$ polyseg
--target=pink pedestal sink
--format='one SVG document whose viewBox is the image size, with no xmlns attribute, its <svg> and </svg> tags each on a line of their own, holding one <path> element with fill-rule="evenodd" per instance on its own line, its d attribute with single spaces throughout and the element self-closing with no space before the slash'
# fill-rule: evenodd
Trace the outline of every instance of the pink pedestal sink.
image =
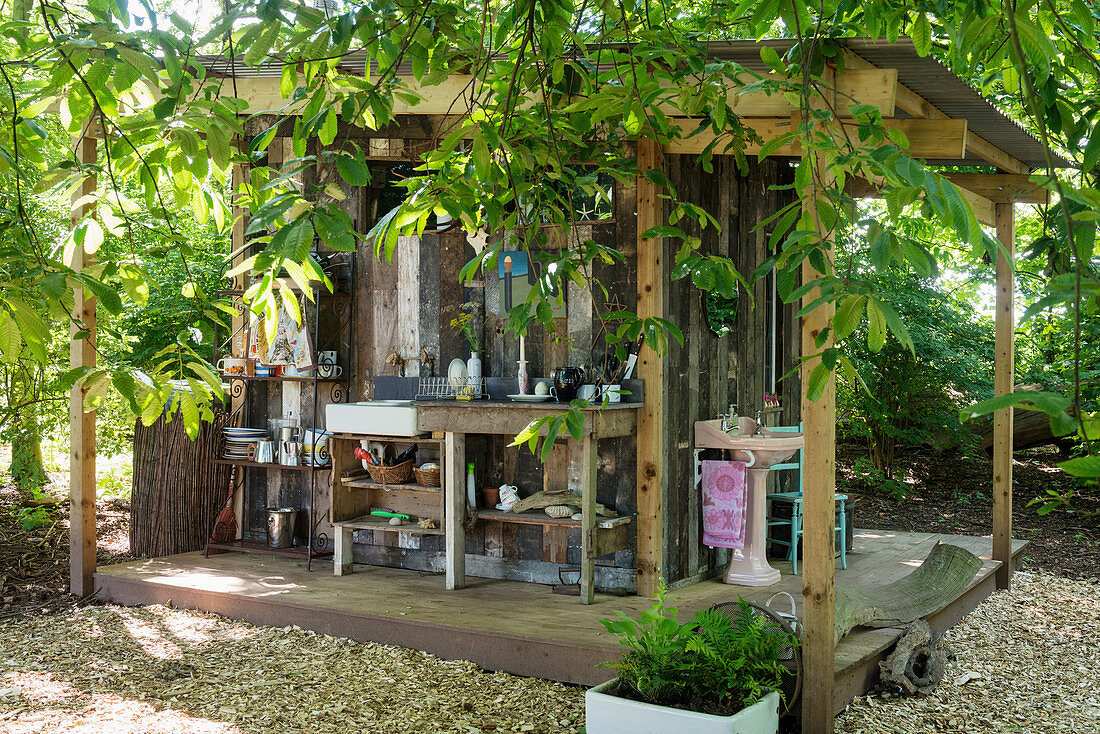
<svg viewBox="0 0 1100 734">
<path fill-rule="evenodd" d="M 747 490 L 745 548 L 731 550 L 732 557 L 723 579 L 725 583 L 748 586 L 768 586 L 780 581 L 780 572 L 769 565 L 766 556 L 766 479 L 771 467 L 788 459 L 804 445 L 802 433 L 774 433 L 764 429 L 763 435 L 732 435 L 723 431 L 719 420 L 695 422 L 695 449 L 721 449 L 731 452 L 733 460 L 747 462 L 748 485 Z"/>
</svg>

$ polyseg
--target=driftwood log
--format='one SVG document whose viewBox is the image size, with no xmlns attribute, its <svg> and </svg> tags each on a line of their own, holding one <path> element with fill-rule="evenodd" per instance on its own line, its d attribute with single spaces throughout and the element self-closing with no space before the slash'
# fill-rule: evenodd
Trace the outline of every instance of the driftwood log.
<svg viewBox="0 0 1100 734">
<path fill-rule="evenodd" d="M 922 619 L 912 623 L 900 638 L 891 654 L 880 664 L 880 681 L 882 685 L 898 689 L 905 695 L 930 695 L 943 680 L 947 663 L 955 657 L 942 634 L 938 639 L 934 639 L 928 623 Z"/>
<path fill-rule="evenodd" d="M 901 579 L 878 587 L 866 588 L 848 584 L 837 584 L 836 593 L 835 641 L 838 641 L 856 626 L 885 627 L 901 627 L 936 611 L 960 595 L 968 586 L 981 567 L 981 560 L 964 548 L 938 542 L 919 567 Z"/>
<path fill-rule="evenodd" d="M 1016 409 L 1014 413 L 1013 424 L 1013 450 L 1021 450 L 1046 445 L 1055 445 L 1065 454 L 1076 444 L 1072 436 L 1055 436 L 1052 431 L 1049 417 L 1042 411 Z M 978 431 L 980 438 L 980 447 L 988 454 L 992 454 L 993 436 L 993 424 L 991 420 L 982 424 Z"/>
<path fill-rule="evenodd" d="M 576 508 L 580 508 L 581 498 L 569 490 L 560 491 L 539 491 L 526 498 L 522 499 L 512 508 L 512 512 L 519 513 L 534 509 L 542 509 L 555 505 L 565 505 Z M 604 517 L 617 517 L 618 513 L 598 503 L 596 507 L 597 514 Z"/>
<path fill-rule="evenodd" d="M 227 424 L 227 414 L 218 412 L 212 422 L 202 424 L 198 437 L 193 442 L 186 434 L 182 419 L 178 416 L 169 422 L 162 416 L 149 427 L 138 421 L 135 427 L 131 503 L 130 541 L 132 554 L 139 557 L 156 557 L 202 549 L 206 544 L 214 517 L 225 503 L 230 467 L 212 463 L 220 451 L 223 427 Z"/>
</svg>

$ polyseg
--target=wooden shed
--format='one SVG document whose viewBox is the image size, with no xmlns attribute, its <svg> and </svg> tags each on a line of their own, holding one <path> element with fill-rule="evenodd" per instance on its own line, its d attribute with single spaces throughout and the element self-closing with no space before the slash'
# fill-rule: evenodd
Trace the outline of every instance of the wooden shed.
<svg viewBox="0 0 1100 734">
<path fill-rule="evenodd" d="M 600 314 L 619 306 L 668 319 L 682 327 L 686 340 L 661 358 L 643 348 L 630 395 L 613 410 L 588 414 L 584 441 L 560 441 L 545 464 L 526 451 L 506 447 L 512 433 L 549 404 L 516 406 L 493 400 L 468 406 L 421 404 L 422 449 L 444 465 L 444 526 L 403 533 L 364 523 L 342 533 L 329 522 L 357 491 L 375 491 L 339 475 L 355 463 L 352 437 L 332 452 L 335 470 L 279 469 L 238 460 L 237 516 L 244 538 L 213 549 L 248 553 L 189 554 L 94 569 L 94 418 L 82 413 L 80 392 L 73 395 L 73 591 L 82 595 L 94 588 L 119 603 L 175 602 L 269 624 L 298 624 L 325 632 L 406 645 L 518 673 L 588 684 L 606 677 L 593 664 L 618 654 L 596 623 L 616 610 L 639 610 L 662 578 L 675 590 L 685 611 L 737 597 L 765 599 L 778 589 L 794 592 L 803 624 L 807 685 L 803 700 L 805 731 L 829 731 L 832 714 L 873 682 L 875 665 L 901 631 L 859 630 L 833 646 L 834 577 L 871 584 L 899 578 L 940 538 L 932 535 L 859 530 L 846 572 L 834 568 L 835 397 L 831 388 L 816 402 L 805 401 L 799 378 L 778 379 L 797 366 L 831 316 L 824 308 L 798 319 L 799 304 L 783 304 L 769 278 L 756 283 L 753 299 L 740 298 L 730 330 L 721 336 L 707 320 L 704 294 L 686 281 L 669 281 L 674 243 L 640 236 L 666 214 L 651 182 L 613 186 L 611 207 L 579 222 L 575 235 L 611 245 L 628 257 L 625 266 L 599 266 L 607 297 L 570 286 L 558 323 L 572 343 L 553 340 L 537 325 L 525 337 L 527 368 L 534 381 L 558 367 L 601 364 Z M 332 258 L 338 290 L 305 318 L 345 372 L 333 378 L 234 378 L 233 409 L 249 426 L 292 411 L 318 429 L 327 403 L 417 396 L 422 376 L 445 375 L 447 362 L 470 354 L 453 322 L 465 304 L 476 304 L 489 393 L 496 399 L 514 390 L 519 342 L 505 327 L 499 272 L 464 286 L 457 275 L 474 250 L 461 229 L 440 227 L 435 232 L 401 239 L 392 262 L 379 260 L 365 243 L 354 256 Z M 937 163 L 981 165 L 997 173 L 954 175 L 976 214 L 1012 251 L 1014 202 L 1040 199 L 1026 175 L 1045 161 L 1041 145 L 937 62 L 917 55 L 911 44 L 848 39 L 838 87 L 853 99 L 880 107 L 889 124 L 905 130 L 913 156 Z M 798 577 L 786 564 L 781 584 L 765 588 L 729 587 L 715 578 L 727 557 L 701 543 L 701 496 L 695 482 L 693 424 L 723 414 L 732 402 L 743 416 L 762 409 L 764 393 L 779 393 L 783 407 L 772 425 L 804 425 L 805 559 Z M 740 173 L 731 158 L 716 156 L 711 174 L 695 158 L 707 140 L 696 137 L 666 147 L 642 138 L 636 145 L 640 169 L 661 168 L 685 199 L 705 207 L 723 227 L 701 232 L 705 251 L 730 256 L 743 273 L 751 273 L 768 255 L 766 219 L 789 201 L 793 150 L 781 150 Z M 363 231 L 398 192 L 392 184 L 431 142 L 455 96 L 448 86 L 424 91 L 423 103 L 399 109 L 398 123 L 383 130 L 348 130 L 370 153 L 372 186 L 347 189 L 344 207 Z M 994 443 L 995 526 L 993 543 L 979 538 L 951 538 L 985 559 L 974 583 L 931 618 L 941 630 L 957 621 L 998 585 L 1006 588 L 1020 544 L 1011 537 L 1011 410 L 998 413 Z M 465 490 L 456 488 L 466 460 L 474 462 L 477 487 L 516 484 L 522 491 L 586 488 L 581 520 L 520 520 L 493 516 L 490 508 L 466 522 Z M 311 508 L 304 546 L 279 558 L 263 548 L 265 508 L 279 505 Z M 997 393 L 1012 386 L 1013 272 L 1003 259 L 997 265 Z M 210 69 L 233 76 L 252 113 L 282 108 L 277 74 L 236 69 L 210 58 Z M 765 138 L 790 125 L 797 111 L 780 98 L 739 97 L 736 109 Z M 758 68 L 760 43 L 786 50 L 786 41 L 713 44 L 713 54 Z M 604 528 L 595 515 L 595 502 L 612 507 L 629 522 Z M 550 585 L 573 582 L 579 573 L 582 600 L 550 594 Z M 276 137 L 267 152 L 271 163 L 286 154 L 286 138 Z M 337 574 L 358 562 L 371 567 L 349 575 L 327 574 L 332 553 Z M 94 358 L 74 343 L 74 366 Z M 549 247 L 569 247 L 568 237 L 552 232 Z M 243 220 L 234 229 L 234 249 L 245 244 Z M 246 341 L 230 340 L 236 356 L 245 355 Z M 257 133 L 271 122 L 257 117 L 249 123 Z M 856 193 L 875 195 L 866 181 Z M 600 591 L 643 595 L 624 599 Z"/>
</svg>

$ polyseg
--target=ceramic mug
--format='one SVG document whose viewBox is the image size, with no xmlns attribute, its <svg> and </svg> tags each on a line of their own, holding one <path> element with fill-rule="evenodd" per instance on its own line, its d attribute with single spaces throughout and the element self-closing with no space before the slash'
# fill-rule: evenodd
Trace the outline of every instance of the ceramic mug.
<svg viewBox="0 0 1100 734">
<path fill-rule="evenodd" d="M 338 365 L 322 362 L 317 365 L 317 372 L 320 377 L 327 378 L 340 377 L 342 374 L 342 367 Z"/>
<path fill-rule="evenodd" d="M 499 492 L 500 504 L 496 505 L 498 510 L 511 511 L 515 504 L 519 502 L 520 498 L 518 492 L 518 486 L 503 484 L 499 488 Z"/>
<path fill-rule="evenodd" d="M 217 370 L 227 375 L 242 376 L 251 374 L 250 368 L 253 363 L 250 359 L 235 357 L 222 357 L 218 361 L 216 366 Z"/>
<path fill-rule="evenodd" d="M 273 365 L 261 364 L 256 364 L 255 368 L 255 376 L 260 377 L 275 377 L 277 372 L 277 367 Z"/>
<path fill-rule="evenodd" d="M 322 443 L 315 446 L 308 445 L 304 446 L 303 453 L 304 464 L 316 466 L 327 466 L 330 460 L 330 456 L 326 445 Z"/>
<path fill-rule="evenodd" d="M 592 384 L 586 384 L 581 386 L 578 392 L 578 398 L 589 401 L 592 401 L 596 395 L 596 386 Z"/>
<path fill-rule="evenodd" d="M 600 399 L 606 398 L 609 403 L 617 403 L 621 402 L 621 384 L 610 384 L 602 387 L 600 391 Z"/>
</svg>

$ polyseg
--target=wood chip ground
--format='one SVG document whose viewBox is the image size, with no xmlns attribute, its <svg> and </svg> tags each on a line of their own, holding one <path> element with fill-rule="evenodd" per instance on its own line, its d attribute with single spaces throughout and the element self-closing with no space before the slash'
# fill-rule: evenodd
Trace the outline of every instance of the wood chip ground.
<svg viewBox="0 0 1100 734">
<path fill-rule="evenodd" d="M 323 732 L 398 734 L 409 732 L 574 732 L 583 721 L 583 690 L 555 683 L 484 671 L 472 663 L 445 661 L 417 651 L 371 643 L 359 643 L 292 628 L 259 627 L 202 613 L 157 606 L 131 608 L 105 606 L 81 608 L 66 614 L 36 616 L 0 625 L 0 733 L 63 732 L 80 734 L 137 733 Z"/>
<path fill-rule="evenodd" d="M 481 670 L 472 663 L 444 661 L 416 651 L 371 643 L 357 643 L 297 629 L 257 627 L 207 614 L 158 606 L 133 608 L 94 606 L 51 615 L 32 616 L 0 624 L 0 733 L 42 732 L 103 733 L 374 732 L 575 732 L 583 722 L 583 689 Z M 1013 592 L 995 594 L 949 634 L 958 659 L 949 669 L 946 683 L 932 696 L 918 699 L 887 698 L 877 694 L 858 699 L 836 720 L 838 734 L 901 734 L 969 732 L 1100 732 L 1100 585 L 1040 575 L 1017 574 Z"/>
<path fill-rule="evenodd" d="M 1006 733 L 1044 734 L 1100 732 L 1100 584 L 1045 575 L 1017 573 L 1010 592 L 997 592 L 947 634 L 958 660 L 949 665 L 944 683 L 929 697 L 899 699 L 884 692 L 860 697 L 836 720 L 837 734 Z"/>
</svg>

